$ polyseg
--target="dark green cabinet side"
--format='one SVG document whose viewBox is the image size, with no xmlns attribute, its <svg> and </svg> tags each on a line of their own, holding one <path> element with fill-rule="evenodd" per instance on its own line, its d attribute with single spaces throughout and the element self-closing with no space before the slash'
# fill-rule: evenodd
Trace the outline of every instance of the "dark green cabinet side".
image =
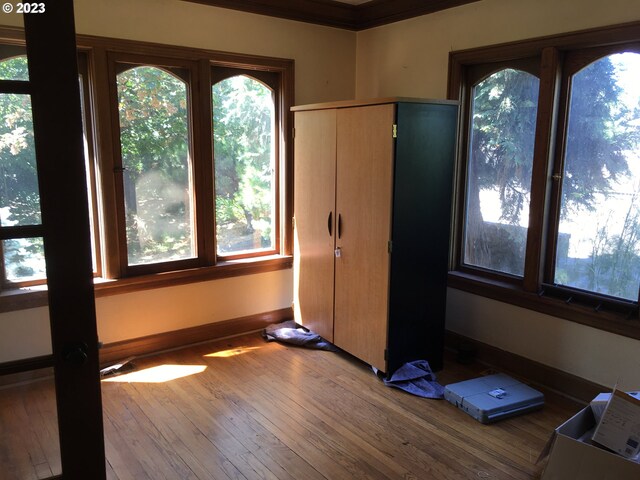
<svg viewBox="0 0 640 480">
<path fill-rule="evenodd" d="M 458 107 L 454 104 L 438 103 L 410 103 L 400 102 L 397 106 L 397 135 L 395 151 L 394 180 L 388 335 L 387 372 L 392 373 L 406 362 L 419 359 L 428 360 L 433 370 L 442 369 L 450 232 L 453 176 L 455 157 Z"/>
</svg>

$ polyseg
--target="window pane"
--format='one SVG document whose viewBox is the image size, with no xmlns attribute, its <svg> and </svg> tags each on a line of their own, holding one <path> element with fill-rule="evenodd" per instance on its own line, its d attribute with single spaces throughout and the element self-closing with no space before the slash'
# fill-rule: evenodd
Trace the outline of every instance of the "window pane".
<svg viewBox="0 0 640 480">
<path fill-rule="evenodd" d="M 14 80 L 29 81 L 28 64 L 26 55 L 20 55 L 0 61 L 0 80 Z"/>
<path fill-rule="evenodd" d="M 87 104 L 87 98 L 85 90 L 85 83 L 86 79 L 81 73 L 79 79 L 83 132 L 84 153 L 86 177 L 86 181 L 88 200 L 91 244 L 92 260 L 92 265 L 94 274 L 98 273 L 98 236 L 97 231 L 98 227 L 97 220 L 97 193 L 94 186 L 93 161 L 93 157 L 90 153 L 88 133 L 88 127 L 87 122 L 88 114 L 86 106 Z"/>
<path fill-rule="evenodd" d="M 40 224 L 40 206 L 32 118 L 30 95 L 0 93 L 0 168 L 1 172 L 0 189 L 0 225 L 5 226 L 19 225 L 17 226 Z M 0 72 L 6 63 L 0 62 Z"/>
<path fill-rule="evenodd" d="M 609 56 L 596 61 L 574 75 L 572 81 L 562 189 L 562 200 L 555 273 L 555 283 L 631 300 L 637 300 L 640 277 L 640 84 L 640 54 L 624 53 Z"/>
<path fill-rule="evenodd" d="M 174 75 L 157 67 L 136 67 L 119 74 L 117 78 L 121 140 L 122 163 L 125 169 L 124 178 L 127 248 L 129 264 L 145 264 L 196 257 L 194 233 L 192 175 L 189 142 L 188 92 L 186 83 Z"/>
<path fill-rule="evenodd" d="M 464 263 L 471 265 L 519 276 L 523 275 L 529 212 L 530 191 L 539 82 L 537 77 L 520 70 L 504 69 L 492 75 L 475 85 L 472 91 L 471 119 L 469 141 L 469 155 L 467 176 Z"/>
<path fill-rule="evenodd" d="M 246 76 L 236 76 L 219 82 L 213 86 L 213 108 L 216 208 L 217 251 L 220 256 L 260 249 L 275 249 L 275 111 L 272 91 L 263 84 Z"/>
<path fill-rule="evenodd" d="M 43 240 L 42 238 L 23 238 L 19 239 L 3 240 L 2 245 L 4 260 L 5 276 L 8 281 L 13 282 L 21 282 L 42 279 L 46 277 L 46 271 Z"/>
</svg>

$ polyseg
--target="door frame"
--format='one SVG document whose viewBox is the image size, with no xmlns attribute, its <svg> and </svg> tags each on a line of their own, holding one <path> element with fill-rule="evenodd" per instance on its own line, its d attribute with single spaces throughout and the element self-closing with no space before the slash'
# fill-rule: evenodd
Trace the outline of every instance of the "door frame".
<svg viewBox="0 0 640 480">
<path fill-rule="evenodd" d="M 83 133 L 77 63 L 77 52 L 73 8 L 73 0 L 44 0 L 45 12 L 24 15 L 30 87 L 46 266 L 62 470 L 62 475 L 54 478 L 102 480 L 106 478 L 97 335 L 88 206 L 85 170 Z"/>
</svg>

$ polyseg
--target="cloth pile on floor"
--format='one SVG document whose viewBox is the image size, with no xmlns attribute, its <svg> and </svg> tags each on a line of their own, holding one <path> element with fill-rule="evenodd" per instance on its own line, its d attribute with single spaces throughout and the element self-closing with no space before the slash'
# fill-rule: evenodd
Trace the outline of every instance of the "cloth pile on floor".
<svg viewBox="0 0 640 480">
<path fill-rule="evenodd" d="M 417 360 L 415 361 L 406 363 L 393 374 L 390 379 L 383 379 L 385 385 L 403 390 L 414 395 L 425 398 L 444 399 L 444 387 L 437 382 L 435 374 L 432 371 L 427 361 L 423 360 Z"/>
<path fill-rule="evenodd" d="M 308 348 L 332 351 L 337 351 L 336 347 L 324 339 L 319 335 L 303 327 L 297 325 L 292 319 L 281 323 L 270 325 L 263 331 L 263 336 L 267 342 L 274 341 L 285 343 Z"/>
</svg>

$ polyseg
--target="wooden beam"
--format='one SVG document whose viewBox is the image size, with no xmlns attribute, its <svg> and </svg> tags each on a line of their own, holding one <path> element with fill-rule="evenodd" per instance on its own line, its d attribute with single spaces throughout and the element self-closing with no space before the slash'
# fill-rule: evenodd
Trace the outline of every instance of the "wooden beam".
<svg viewBox="0 0 640 480">
<path fill-rule="evenodd" d="M 372 0 L 359 5 L 354 5 L 332 0 L 250 0 L 246 1 L 230 0 L 182 0 L 218 7 L 277 17 L 357 31 L 431 13 L 466 4 L 475 2 L 480 0 Z"/>
</svg>

